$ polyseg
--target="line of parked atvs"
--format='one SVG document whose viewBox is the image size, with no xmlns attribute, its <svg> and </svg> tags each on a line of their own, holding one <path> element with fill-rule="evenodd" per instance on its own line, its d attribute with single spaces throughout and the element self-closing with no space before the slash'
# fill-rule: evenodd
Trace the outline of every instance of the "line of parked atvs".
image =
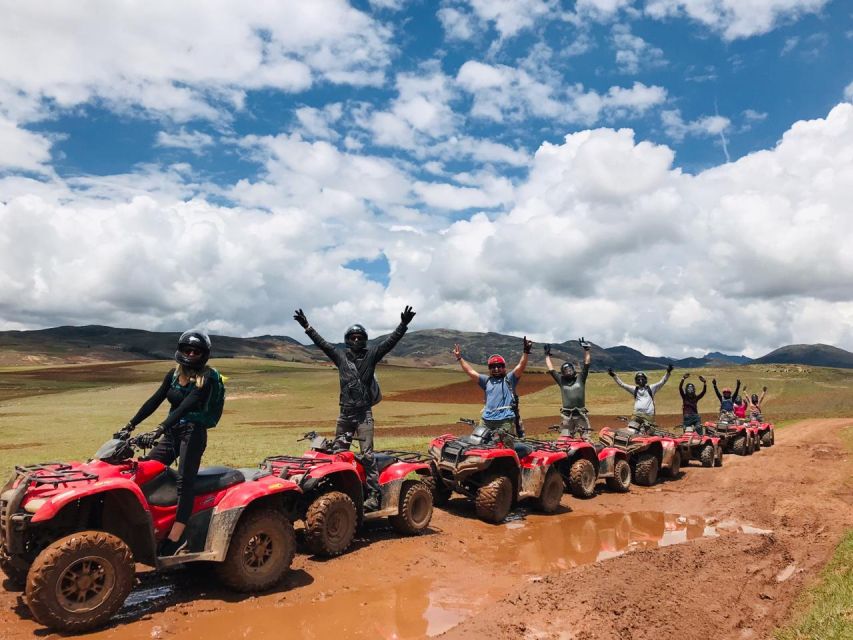
<svg viewBox="0 0 853 640">
<path fill-rule="evenodd" d="M 18 467 L 0 492 L 0 565 L 12 585 L 25 587 L 25 599 L 35 619 L 50 628 L 79 632 L 102 625 L 118 611 L 134 585 L 136 562 L 159 569 L 190 563 L 208 563 L 224 586 L 243 592 L 264 591 L 279 582 L 289 569 L 297 547 L 293 524 L 298 522 L 305 549 L 314 554 L 333 557 L 347 550 L 364 522 L 384 518 L 401 534 L 417 534 L 429 527 L 434 505 L 443 506 L 454 492 L 473 499 L 478 517 L 489 522 L 501 522 L 517 502 L 529 499 L 535 508 L 547 513 L 556 511 L 565 489 L 580 498 L 592 497 L 599 479 L 612 491 L 627 492 L 631 484 L 652 485 L 661 473 L 676 477 L 681 466 L 694 459 L 706 467 L 722 465 L 724 451 L 745 455 L 774 441 L 773 424 L 724 420 L 705 424 L 704 436 L 686 429 L 682 436 L 666 432 L 651 424 L 631 421 L 622 429 L 601 429 L 598 444 L 563 430 L 555 440 L 519 439 L 475 425 L 470 436 L 441 435 L 431 442 L 428 455 L 399 451 L 376 452 L 382 498 L 379 511 L 363 511 L 366 475 L 359 456 L 350 451 L 351 438 L 343 436 L 330 440 L 312 431 L 304 436 L 311 448 L 301 456 L 274 455 L 252 470 L 217 467 L 201 469 L 196 480 L 193 513 L 187 527 L 187 551 L 176 556 L 157 557 L 157 546 L 174 522 L 177 500 L 177 474 L 159 462 L 138 458 L 135 438 L 110 439 L 88 463 L 48 463 Z"/>
</svg>

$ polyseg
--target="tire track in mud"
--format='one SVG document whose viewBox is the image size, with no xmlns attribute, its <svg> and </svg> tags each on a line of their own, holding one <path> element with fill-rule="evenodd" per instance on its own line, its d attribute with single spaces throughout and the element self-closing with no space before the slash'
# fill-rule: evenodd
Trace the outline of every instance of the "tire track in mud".
<svg viewBox="0 0 853 640">
<path fill-rule="evenodd" d="M 853 491 L 850 456 L 843 448 L 837 431 L 853 420 L 810 420 L 779 431 L 776 446 L 749 457 L 726 456 L 723 469 L 705 469 L 692 462 L 680 478 L 649 488 L 634 487 L 629 494 L 602 493 L 585 502 L 564 495 L 562 512 L 551 516 L 530 513 L 493 527 L 473 518 L 473 509 L 462 500 L 453 500 L 449 511 L 437 510 L 429 534 L 415 538 L 398 538 L 385 527 L 369 531 L 342 557 L 324 561 L 299 554 L 285 583 L 268 594 L 248 598 L 213 587 L 209 577 L 194 578 L 189 571 L 176 572 L 172 577 L 144 576 L 143 585 L 153 596 L 137 591 L 136 604 L 124 611 L 112 627 L 83 637 L 134 640 L 175 637 L 188 638 L 414 638 L 442 634 L 449 638 L 627 638 L 635 640 L 672 636 L 690 640 L 702 638 L 764 638 L 787 619 L 796 596 L 816 577 L 846 528 L 853 525 Z M 0 590 L 0 627 L 4 640 L 19 640 L 45 634 L 17 601 L 18 594 Z M 688 543 L 658 548 L 669 535 Z M 704 538 L 707 523 L 713 525 L 720 537 Z M 739 532 L 740 523 L 760 528 L 752 534 Z M 677 520 L 676 514 L 696 516 Z"/>
</svg>

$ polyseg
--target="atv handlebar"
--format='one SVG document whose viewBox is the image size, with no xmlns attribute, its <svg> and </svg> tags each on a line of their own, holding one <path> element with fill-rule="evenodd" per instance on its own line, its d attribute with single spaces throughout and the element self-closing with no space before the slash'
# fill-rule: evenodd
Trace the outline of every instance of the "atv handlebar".
<svg viewBox="0 0 853 640">
<path fill-rule="evenodd" d="M 475 420 L 471 419 L 463 418 L 459 418 L 458 423 L 466 424 L 470 426 L 476 426 L 477 422 Z"/>
</svg>

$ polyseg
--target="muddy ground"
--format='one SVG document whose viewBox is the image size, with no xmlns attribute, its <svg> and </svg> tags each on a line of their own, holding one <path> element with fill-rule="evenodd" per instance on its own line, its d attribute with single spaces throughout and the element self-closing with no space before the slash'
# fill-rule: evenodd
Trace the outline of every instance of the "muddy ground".
<svg viewBox="0 0 853 640">
<path fill-rule="evenodd" d="M 326 562 L 299 554 L 285 585 L 259 597 L 242 597 L 213 588 L 210 577 L 179 571 L 167 576 L 145 575 L 113 626 L 85 637 L 135 640 L 165 638 L 415 638 L 440 635 L 447 638 L 573 638 L 635 639 L 766 638 L 789 618 L 798 593 L 815 580 L 846 528 L 853 526 L 853 465 L 838 435 L 853 419 L 804 421 L 779 432 L 776 446 L 746 458 L 727 456 L 722 469 L 703 469 L 692 462 L 679 479 L 621 494 L 603 493 L 586 502 L 564 496 L 562 513 L 549 516 L 519 511 L 497 527 L 477 521 L 463 500 L 453 499 L 448 511 L 437 510 L 429 535 L 401 540 L 382 527 L 367 532 L 347 555 Z M 0 636 L 5 640 L 52 636 L 30 619 L 17 593 L 0 590 Z"/>
</svg>

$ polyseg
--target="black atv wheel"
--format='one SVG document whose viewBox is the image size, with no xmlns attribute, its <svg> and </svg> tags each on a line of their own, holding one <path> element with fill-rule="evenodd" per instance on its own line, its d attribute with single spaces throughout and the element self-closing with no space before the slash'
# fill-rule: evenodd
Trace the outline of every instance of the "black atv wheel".
<svg viewBox="0 0 853 640">
<path fill-rule="evenodd" d="M 773 445 L 773 438 L 772 440 L 773 433 L 770 429 L 761 435 L 761 445 L 764 447 L 769 447 Z"/>
<path fill-rule="evenodd" d="M 672 460 L 671 465 L 663 470 L 664 475 L 669 478 L 677 478 L 679 475 L 681 467 L 681 455 L 680 450 L 676 449 L 673 456 Z"/>
<path fill-rule="evenodd" d="M 722 467 L 723 465 L 723 451 L 721 446 L 717 451 L 716 457 L 714 463 L 714 467 Z"/>
<path fill-rule="evenodd" d="M 705 445 L 702 449 L 700 453 L 700 460 L 703 467 L 709 468 L 713 466 L 715 461 L 715 448 L 713 444 L 710 443 Z"/>
<path fill-rule="evenodd" d="M 355 536 L 358 519 L 355 504 L 347 494 L 337 491 L 332 491 L 321 495 L 312 502 L 307 511 L 305 521 L 305 538 L 307 547 L 312 554 L 328 557 L 333 557 L 341 554 L 350 546 Z"/>
<path fill-rule="evenodd" d="M 449 501 L 452 495 L 452 490 L 447 487 L 442 480 L 431 475 L 423 479 L 423 481 L 432 493 L 433 505 L 439 507 L 445 506 Z"/>
<path fill-rule="evenodd" d="M 596 477 L 596 469 L 588 459 L 580 458 L 571 465 L 569 472 L 569 488 L 572 495 L 578 498 L 589 498 L 593 496 L 595 491 Z"/>
<path fill-rule="evenodd" d="M 614 469 L 614 476 L 606 479 L 606 486 L 611 490 L 618 492 L 629 492 L 631 484 L 631 467 L 627 460 L 621 459 L 615 462 Z"/>
<path fill-rule="evenodd" d="M 0 548 L 0 568 L 7 577 L 9 586 L 18 591 L 23 590 L 26 582 L 29 566 L 23 567 L 19 566 Z"/>
<path fill-rule="evenodd" d="M 236 526 L 224 561 L 215 567 L 215 571 L 220 581 L 228 587 L 238 592 L 256 592 L 265 590 L 277 584 L 284 576 L 288 570 L 295 554 L 295 536 L 291 522 L 278 509 L 264 508 L 243 514 Z"/>
<path fill-rule="evenodd" d="M 81 632 L 95 628 L 105 623 L 117 612 L 131 591 L 135 573 L 133 554 L 128 546 L 117 536 L 99 531 L 84 531 L 63 537 L 51 544 L 38 555 L 29 570 L 25 593 L 26 601 L 35 619 L 50 628 L 62 631 Z"/>
<path fill-rule="evenodd" d="M 476 491 L 475 506 L 477 516 L 484 521 L 492 523 L 499 523 L 507 516 L 512 506 L 514 489 L 511 481 L 508 477 L 500 475 L 491 477 Z"/>
<path fill-rule="evenodd" d="M 420 534 L 428 527 L 433 513 L 433 495 L 427 484 L 421 481 L 409 481 L 404 483 L 402 487 L 399 508 L 399 514 L 388 518 L 396 531 L 408 535 Z"/>
<path fill-rule="evenodd" d="M 552 466 L 547 472 L 544 479 L 539 496 L 535 501 L 536 508 L 545 513 L 553 513 L 558 509 L 565 487 L 563 479 L 558 469 Z"/>
<path fill-rule="evenodd" d="M 731 449 L 732 453 L 738 455 L 743 456 L 747 455 L 747 437 L 744 435 L 740 435 L 733 441 Z"/>
<path fill-rule="evenodd" d="M 634 483 L 643 486 L 653 486 L 657 480 L 660 465 L 657 457 L 654 454 L 647 452 L 639 454 L 633 470 L 633 479 Z"/>
</svg>

